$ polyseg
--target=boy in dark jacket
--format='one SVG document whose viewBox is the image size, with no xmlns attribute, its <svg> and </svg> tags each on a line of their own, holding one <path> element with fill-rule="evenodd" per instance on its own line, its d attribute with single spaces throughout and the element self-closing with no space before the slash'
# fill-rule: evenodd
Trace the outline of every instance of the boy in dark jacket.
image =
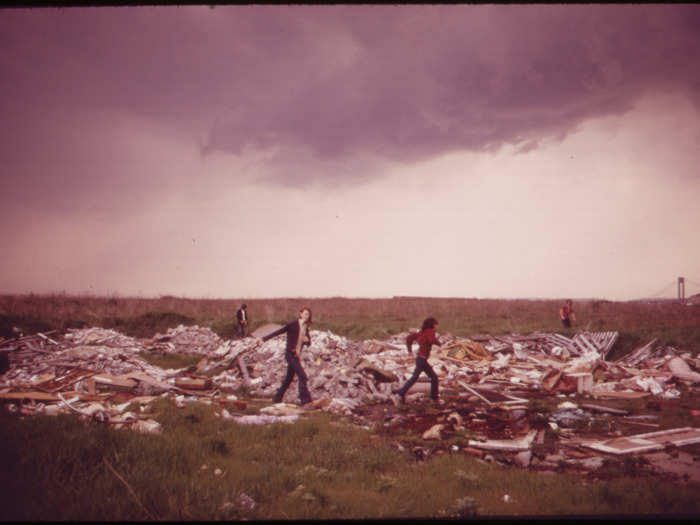
<svg viewBox="0 0 700 525">
<path fill-rule="evenodd" d="M 274 396 L 272 401 L 279 403 L 290 385 L 295 375 L 297 375 L 299 383 L 299 397 L 302 406 L 311 402 L 311 398 L 307 384 L 307 377 L 302 367 L 299 356 L 303 346 L 310 346 L 311 342 L 310 339 L 309 326 L 312 321 L 312 313 L 310 308 L 304 307 L 299 311 L 298 319 L 291 322 L 279 329 L 263 337 L 262 339 L 258 338 L 259 344 L 283 333 L 287 333 L 285 356 L 287 363 L 287 372 L 282 384 Z"/>
<path fill-rule="evenodd" d="M 248 320 L 247 305 L 243 303 L 236 313 L 237 319 L 237 328 L 238 336 L 241 338 L 245 337 L 246 331 L 248 324 Z"/>
<path fill-rule="evenodd" d="M 420 332 L 410 334 L 406 340 L 407 351 L 412 354 L 412 346 L 414 342 L 418 342 L 419 348 L 414 371 L 412 375 L 402 388 L 397 391 L 397 399 L 393 402 L 405 404 L 405 397 L 406 393 L 417 380 L 421 372 L 425 372 L 429 377 L 431 381 L 431 398 L 434 402 L 438 402 L 438 377 L 428 362 L 433 343 L 440 346 L 443 344 L 437 339 L 435 332 L 435 327 L 439 324 L 435 318 L 430 317 L 424 320 L 422 327 Z"/>
</svg>

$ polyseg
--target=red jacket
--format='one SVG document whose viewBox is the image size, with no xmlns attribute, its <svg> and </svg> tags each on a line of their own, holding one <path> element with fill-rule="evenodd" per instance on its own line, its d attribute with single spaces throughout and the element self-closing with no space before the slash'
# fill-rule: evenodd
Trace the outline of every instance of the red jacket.
<svg viewBox="0 0 700 525">
<path fill-rule="evenodd" d="M 409 352 L 412 352 L 412 348 L 413 342 L 418 342 L 419 347 L 418 356 L 428 359 L 430 355 L 432 344 L 436 344 L 440 346 L 442 343 L 436 338 L 435 330 L 431 328 L 428 328 L 419 332 L 410 334 L 406 340 L 406 345 Z"/>
</svg>

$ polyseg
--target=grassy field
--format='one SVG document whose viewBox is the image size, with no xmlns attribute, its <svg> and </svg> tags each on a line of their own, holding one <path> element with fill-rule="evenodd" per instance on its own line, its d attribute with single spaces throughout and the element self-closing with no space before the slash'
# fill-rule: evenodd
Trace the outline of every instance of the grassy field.
<svg viewBox="0 0 700 525">
<path fill-rule="evenodd" d="M 179 410 L 170 400 L 159 400 L 150 413 L 165 427 L 161 435 L 144 435 L 128 430 L 112 430 L 100 424 L 83 422 L 72 416 L 21 418 L 0 414 L 1 505 L 0 519 L 5 520 L 258 520 L 509 517 L 524 516 L 696 516 L 700 511 L 697 483 L 681 486 L 651 478 L 639 479 L 641 462 L 630 457 L 611 466 L 618 473 L 613 480 L 597 481 L 571 474 L 550 475 L 483 462 L 461 453 L 445 453 L 420 461 L 407 449 L 399 450 L 379 429 L 358 427 L 327 413 L 311 413 L 298 422 L 261 425 L 242 425 L 215 417 L 215 407 L 195 403 Z M 256 411 L 254 402 L 247 411 Z"/>
<path fill-rule="evenodd" d="M 362 428 L 341 417 L 312 412 L 296 423 L 247 426 L 217 418 L 218 407 L 195 403 L 179 410 L 168 398 L 155 402 L 146 416 L 159 420 L 165 430 L 159 435 L 144 435 L 128 430 L 116 430 L 67 415 L 22 418 L 0 411 L 0 495 L 0 520 L 255 520 L 556 516 L 657 516 L 665 518 L 700 514 L 697 484 L 680 485 L 644 475 L 643 457 L 610 460 L 611 480 L 595 480 L 572 474 L 545 474 L 483 462 L 461 453 L 436 454 L 421 462 L 406 448 L 400 450 L 381 425 Z M 201 300 L 165 297 L 155 299 L 25 295 L 0 297 L 0 337 L 15 337 L 14 326 L 26 333 L 90 326 L 110 327 L 132 336 L 147 337 L 179 324 L 208 326 L 225 338 L 233 338 L 236 308 L 246 301 L 254 328 L 268 322 L 281 323 L 294 317 L 301 304 L 313 307 L 315 327 L 358 340 L 376 338 L 418 327 L 424 317 L 434 316 L 440 320 L 439 332 L 459 335 L 525 333 L 536 331 L 568 333 L 560 326 L 557 314 L 561 300 L 397 299 L 269 299 Z M 569 335 L 579 328 L 620 331 L 621 337 L 612 354 L 620 355 L 652 339 L 696 354 L 700 348 L 700 308 L 671 303 L 616 303 L 604 301 L 575 301 L 577 322 Z M 254 413 L 267 403 L 251 399 L 246 413 Z"/>
<path fill-rule="evenodd" d="M 525 300 L 413 298 L 373 299 L 324 298 L 241 299 L 191 299 L 166 296 L 158 298 L 133 298 L 58 295 L 29 295 L 0 296 L 0 336 L 13 337 L 12 327 L 17 326 L 26 333 L 89 326 L 112 328 L 134 337 L 148 337 L 180 324 L 210 327 L 223 338 L 233 338 L 235 333 L 235 312 L 242 302 L 247 302 L 252 329 L 269 322 L 281 323 L 293 319 L 302 304 L 312 307 L 315 327 L 357 340 L 380 338 L 412 328 L 418 328 L 425 317 L 434 316 L 440 321 L 439 332 L 463 336 L 486 334 L 531 333 L 537 331 L 568 333 L 559 323 L 558 312 L 562 300 Z M 700 347 L 700 307 L 683 305 L 676 302 L 614 302 L 599 300 L 583 300 L 574 302 L 577 320 L 568 334 L 582 328 L 594 331 L 618 331 L 621 337 L 613 352 L 611 359 L 657 337 L 658 343 L 685 349 L 695 354 Z"/>
</svg>

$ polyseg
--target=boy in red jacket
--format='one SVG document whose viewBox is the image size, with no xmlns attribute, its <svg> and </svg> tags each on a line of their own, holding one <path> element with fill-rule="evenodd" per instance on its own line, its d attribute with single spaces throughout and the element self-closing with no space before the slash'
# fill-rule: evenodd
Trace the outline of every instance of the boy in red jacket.
<svg viewBox="0 0 700 525">
<path fill-rule="evenodd" d="M 431 398 L 434 402 L 438 402 L 438 377 L 428 362 L 433 343 L 441 347 L 442 343 L 436 338 L 435 329 L 439 322 L 434 318 L 431 317 L 424 320 L 422 327 L 420 332 L 410 334 L 406 340 L 407 351 L 412 354 L 412 348 L 413 342 L 418 342 L 419 348 L 416 358 L 415 370 L 412 375 L 402 388 L 398 390 L 396 394 L 398 399 L 395 402 L 405 403 L 405 397 L 406 393 L 417 380 L 421 372 L 425 372 L 430 378 L 431 382 Z"/>
</svg>

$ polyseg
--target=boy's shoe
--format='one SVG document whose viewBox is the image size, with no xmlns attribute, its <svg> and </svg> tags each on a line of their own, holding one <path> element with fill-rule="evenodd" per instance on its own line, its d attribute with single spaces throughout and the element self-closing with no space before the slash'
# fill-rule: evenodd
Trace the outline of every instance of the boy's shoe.
<svg viewBox="0 0 700 525">
<path fill-rule="evenodd" d="M 436 399 L 432 400 L 433 405 L 437 406 L 441 406 L 445 404 L 445 401 L 442 399 Z"/>
</svg>

